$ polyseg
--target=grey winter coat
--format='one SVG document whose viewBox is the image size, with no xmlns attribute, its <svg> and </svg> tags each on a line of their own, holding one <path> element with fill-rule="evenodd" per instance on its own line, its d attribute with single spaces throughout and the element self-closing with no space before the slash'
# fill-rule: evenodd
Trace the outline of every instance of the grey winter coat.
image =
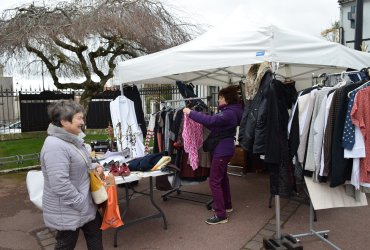
<svg viewBox="0 0 370 250">
<path fill-rule="evenodd" d="M 96 205 L 93 203 L 90 191 L 90 181 L 88 169 L 91 165 L 89 154 L 85 147 L 82 139 L 75 135 L 68 132 L 62 128 L 50 124 L 47 131 L 48 135 L 42 148 L 40 157 L 44 180 L 43 200 L 42 201 L 44 222 L 47 227 L 59 230 L 75 230 L 95 218 L 97 209 Z M 87 157 L 88 165 L 82 156 L 72 144 L 76 146 Z"/>
</svg>

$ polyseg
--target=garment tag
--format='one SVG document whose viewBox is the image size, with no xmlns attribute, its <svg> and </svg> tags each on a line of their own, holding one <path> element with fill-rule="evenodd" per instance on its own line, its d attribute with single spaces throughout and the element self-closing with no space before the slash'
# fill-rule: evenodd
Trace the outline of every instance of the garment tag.
<svg viewBox="0 0 370 250">
<path fill-rule="evenodd" d="M 257 51 L 256 54 L 257 57 L 264 56 L 265 55 L 265 51 Z"/>
</svg>

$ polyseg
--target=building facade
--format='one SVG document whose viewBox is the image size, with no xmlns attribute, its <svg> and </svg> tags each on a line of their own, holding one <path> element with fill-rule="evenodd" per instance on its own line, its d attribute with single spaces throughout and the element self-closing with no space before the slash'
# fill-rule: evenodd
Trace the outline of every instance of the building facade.
<svg viewBox="0 0 370 250">
<path fill-rule="evenodd" d="M 341 43 L 347 47 L 354 48 L 355 44 L 355 38 L 356 16 L 356 0 L 338 0 L 340 7 L 340 15 L 341 37 Z M 370 52 L 370 0 L 363 0 L 363 20 L 362 39 L 362 43 L 363 51 Z"/>
<path fill-rule="evenodd" d="M 9 77 L 3 76 L 3 67 L 4 66 L 0 65 L 0 126 L 4 126 L 14 122 L 17 121 L 17 117 L 19 116 L 18 101 L 18 97 L 15 96 L 13 90 L 13 77 Z"/>
</svg>

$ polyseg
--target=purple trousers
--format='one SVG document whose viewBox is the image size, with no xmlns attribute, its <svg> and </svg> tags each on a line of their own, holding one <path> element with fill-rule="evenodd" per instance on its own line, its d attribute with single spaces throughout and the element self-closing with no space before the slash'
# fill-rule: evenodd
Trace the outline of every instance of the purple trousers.
<svg viewBox="0 0 370 250">
<path fill-rule="evenodd" d="M 228 163 L 231 158 L 231 157 L 214 157 L 212 160 L 211 166 L 209 183 L 213 198 L 213 208 L 217 217 L 221 218 L 223 219 L 227 217 L 226 210 L 232 208 L 230 189 L 229 181 L 228 177 L 227 172 Z"/>
</svg>

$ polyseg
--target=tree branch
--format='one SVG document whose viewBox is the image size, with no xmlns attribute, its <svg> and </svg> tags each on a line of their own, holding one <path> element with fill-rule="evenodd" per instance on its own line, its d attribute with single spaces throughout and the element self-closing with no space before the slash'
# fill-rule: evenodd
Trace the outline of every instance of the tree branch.
<svg viewBox="0 0 370 250">
<path fill-rule="evenodd" d="M 78 42 L 77 40 L 73 39 L 75 44 L 80 44 L 80 45 L 76 47 L 73 46 L 66 43 L 56 37 L 52 39 L 55 43 L 57 45 L 76 54 L 80 62 L 81 69 L 84 75 L 87 79 L 89 82 L 91 79 L 91 74 L 89 68 L 85 59 L 83 55 L 83 52 L 87 50 L 89 48 L 85 45 L 83 45 Z"/>
<path fill-rule="evenodd" d="M 59 61 L 58 62 L 58 66 L 54 66 L 42 52 L 33 47 L 28 44 L 26 44 L 26 49 L 30 52 L 36 54 L 45 64 L 50 73 L 52 78 L 54 82 L 54 84 L 58 84 L 59 83 L 59 79 L 56 74 L 56 70 L 58 69 Z"/>
<path fill-rule="evenodd" d="M 99 0 L 89 1 L 71 0 L 48 5 L 27 4 L 7 11 L 0 17 L 0 53 L 6 58 L 15 58 L 19 64 L 19 68 L 23 70 L 22 63 L 28 65 L 30 54 L 40 59 L 46 66 L 57 88 L 84 89 L 84 100 L 89 100 L 89 96 L 102 90 L 106 82 L 113 77 L 116 66 L 117 60 L 126 60 L 171 47 L 187 41 L 191 37 L 186 30 L 188 25 L 182 26 L 178 19 L 170 14 L 161 3 L 156 0 Z M 60 76 L 71 78 L 84 76 L 85 80 L 81 83 L 74 82 L 60 83 Z M 97 75 L 100 79 L 96 82 L 92 80 L 92 75 Z M 0 58 L 0 63 L 7 60 Z M 41 70 L 37 68 L 33 72 Z"/>
</svg>

